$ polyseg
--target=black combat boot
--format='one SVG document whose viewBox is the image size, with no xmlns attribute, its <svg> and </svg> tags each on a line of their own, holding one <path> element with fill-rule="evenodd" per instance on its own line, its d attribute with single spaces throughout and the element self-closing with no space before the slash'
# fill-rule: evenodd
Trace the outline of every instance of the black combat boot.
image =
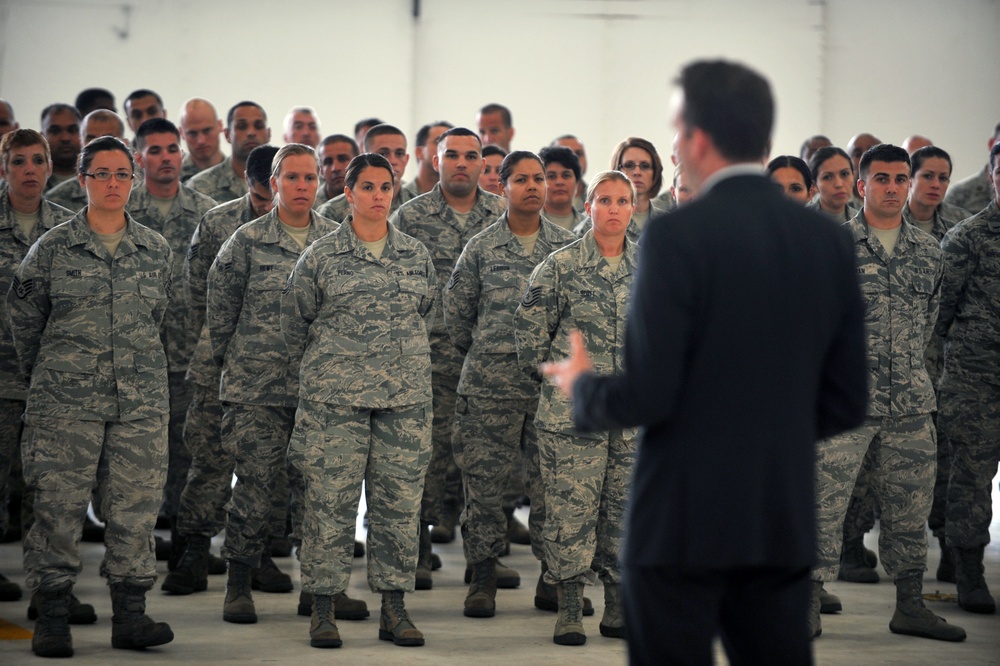
<svg viewBox="0 0 1000 666">
<path fill-rule="evenodd" d="M 112 625 L 112 644 L 113 648 L 139 650 L 168 643 L 175 637 L 168 624 L 154 621 L 145 614 L 145 597 L 147 588 L 125 582 L 109 583 L 111 594 L 113 612 Z"/>
<path fill-rule="evenodd" d="M 37 600 L 37 618 L 32 639 L 32 650 L 37 656 L 54 658 L 71 657 L 74 653 L 68 620 L 69 614 L 69 599 L 73 583 L 67 581 L 55 586 L 38 588 L 34 596 Z"/>
</svg>

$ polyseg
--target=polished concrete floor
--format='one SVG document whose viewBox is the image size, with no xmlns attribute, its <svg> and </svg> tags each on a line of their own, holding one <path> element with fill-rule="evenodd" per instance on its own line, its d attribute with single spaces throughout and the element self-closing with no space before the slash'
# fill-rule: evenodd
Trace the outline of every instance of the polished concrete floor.
<svg viewBox="0 0 1000 666">
<path fill-rule="evenodd" d="M 338 650 L 317 650 L 308 646 L 308 619 L 296 616 L 299 565 L 292 557 L 275 561 L 294 578 L 297 592 L 286 594 L 254 593 L 259 620 L 257 625 L 235 625 L 221 621 L 225 576 L 209 577 L 209 591 L 189 596 L 169 596 L 156 590 L 149 595 L 147 610 L 154 619 L 170 622 L 176 637 L 174 643 L 139 653 L 110 648 L 110 603 L 106 586 L 97 574 L 104 547 L 83 543 L 84 572 L 75 590 L 81 600 L 95 605 L 99 619 L 95 625 L 72 627 L 76 664 L 199 664 L 237 662 L 307 665 L 346 660 L 357 664 L 430 663 L 527 664 L 620 664 L 626 661 L 625 641 L 601 637 L 597 629 L 604 600 L 599 587 L 587 588 L 598 612 L 585 620 L 589 641 L 582 647 L 558 647 L 550 641 L 555 615 L 534 609 L 533 592 L 539 569 L 527 546 L 515 546 L 504 562 L 521 573 L 521 588 L 499 591 L 497 617 L 490 619 L 473 619 L 462 616 L 462 606 L 467 587 L 462 581 L 464 565 L 460 542 L 435 547 L 445 566 L 435 573 L 433 590 L 407 595 L 407 605 L 414 623 L 426 634 L 426 646 L 419 648 L 402 648 L 378 640 L 378 597 L 367 590 L 364 559 L 356 559 L 349 594 L 367 601 L 373 617 L 361 622 L 337 622 L 345 644 Z M 1000 664 L 1000 615 L 973 615 L 958 608 L 953 598 L 955 586 L 933 579 L 940 553 L 936 541 L 931 540 L 924 591 L 928 595 L 939 593 L 943 598 L 926 602 L 935 612 L 968 631 L 968 639 L 962 643 L 947 643 L 891 634 L 887 627 L 894 603 L 894 588 L 888 580 L 872 585 L 838 583 L 827 586 L 844 600 L 844 613 L 823 616 L 824 633 L 814 644 L 817 664 Z M 995 481 L 992 541 L 986 556 L 987 580 L 995 596 L 1000 596 L 1000 498 Z M 24 638 L 0 640 L 0 666 L 39 662 L 30 653 L 30 632 L 24 631 Z M 16 627 L 32 628 L 25 615 L 27 601 L 0 603 L 0 634 L 16 633 Z M 23 583 L 20 543 L 0 545 L 0 571 Z M 869 548 L 877 545 L 877 530 L 865 538 Z M 157 563 L 161 576 L 165 574 L 165 563 Z M 526 509 L 518 513 L 525 520 Z"/>
</svg>

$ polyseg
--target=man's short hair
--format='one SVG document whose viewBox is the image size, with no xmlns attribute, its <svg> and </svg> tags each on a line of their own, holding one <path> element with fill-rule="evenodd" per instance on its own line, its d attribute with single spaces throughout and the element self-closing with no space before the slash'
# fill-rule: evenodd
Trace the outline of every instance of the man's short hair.
<svg viewBox="0 0 1000 666">
<path fill-rule="evenodd" d="M 324 138 L 319 144 L 319 148 L 335 143 L 343 142 L 351 145 L 354 157 L 360 153 L 359 148 L 355 139 L 344 134 L 333 134 Z"/>
<path fill-rule="evenodd" d="M 416 134 L 415 143 L 416 146 L 421 147 L 426 146 L 431 129 L 438 127 L 444 127 L 450 129 L 455 126 L 449 122 L 443 120 L 426 124 L 421 127 Z"/>
<path fill-rule="evenodd" d="M 546 168 L 553 163 L 559 164 L 572 170 L 578 182 L 581 177 L 581 169 L 579 159 L 571 149 L 563 146 L 546 146 L 541 149 L 538 154 L 542 161 L 543 167 Z"/>
<path fill-rule="evenodd" d="M 41 113 L 41 122 L 43 126 L 50 115 L 61 111 L 66 111 L 72 113 L 78 122 L 82 120 L 82 116 L 75 106 L 64 103 L 53 103 L 44 108 Z"/>
<path fill-rule="evenodd" d="M 374 117 L 370 117 L 368 118 L 364 118 L 358 121 L 354 126 L 354 132 L 356 136 L 360 132 L 362 128 L 366 127 L 370 128 L 385 123 L 381 119 Z"/>
<path fill-rule="evenodd" d="M 818 134 L 807 137 L 800 146 L 799 159 L 806 160 L 805 156 L 811 145 L 815 142 L 825 142 L 823 146 L 832 146 L 833 142 L 826 136 L 821 134 Z"/>
<path fill-rule="evenodd" d="M 914 177 L 927 159 L 938 158 L 943 159 L 948 163 L 949 177 L 953 168 L 952 161 L 949 154 L 942 149 L 936 146 L 925 146 L 915 151 L 910 155 L 911 165 L 911 177 Z"/>
<path fill-rule="evenodd" d="M 509 108 L 499 103 L 491 103 L 479 108 L 479 114 L 481 115 L 493 113 L 500 113 L 505 128 L 509 128 L 512 127 L 512 115 Z"/>
<path fill-rule="evenodd" d="M 163 118 L 152 118 L 143 122 L 136 131 L 136 145 L 139 150 L 143 149 L 146 142 L 145 137 L 152 134 L 168 133 L 173 134 L 180 142 L 180 133 L 175 124 L 168 120 Z"/>
<path fill-rule="evenodd" d="M 459 126 L 448 129 L 438 137 L 438 145 L 440 146 L 442 140 L 447 137 L 454 136 L 470 136 L 475 138 L 483 150 L 483 154 L 486 154 L 485 149 L 482 145 L 482 141 L 477 132 L 467 128 Z M 506 156 L 506 152 L 501 150 L 502 155 Z"/>
<path fill-rule="evenodd" d="M 249 154 L 246 164 L 246 177 L 251 185 L 264 185 L 270 189 L 270 179 L 273 160 L 278 151 L 277 147 L 267 144 L 256 146 Z"/>
<path fill-rule="evenodd" d="M 760 161 L 769 151 L 774 118 L 774 102 L 769 83 L 761 75 L 741 64 L 723 60 L 697 61 L 683 68 L 679 80 L 684 94 L 683 121 L 689 129 L 698 128 L 705 132 L 723 157 L 733 161 Z"/>
<path fill-rule="evenodd" d="M 482 147 L 482 155 L 484 158 L 490 156 L 497 156 L 504 158 L 509 153 L 496 144 L 490 144 Z"/>
<path fill-rule="evenodd" d="M 106 109 L 95 109 L 86 115 L 83 119 L 80 127 L 81 139 L 85 139 L 84 132 L 89 121 L 104 121 L 115 120 L 118 128 L 116 135 L 119 138 L 124 138 L 125 128 L 125 122 L 119 114 L 112 110 Z"/>
<path fill-rule="evenodd" d="M 114 95 L 109 90 L 101 88 L 87 88 L 80 92 L 76 98 L 75 105 L 79 112 L 84 116 L 95 109 L 105 107 L 100 107 L 94 106 L 97 101 L 106 98 L 111 100 L 112 110 L 114 106 Z"/>
<path fill-rule="evenodd" d="M 900 147 L 894 145 L 881 143 L 874 146 L 865 151 L 860 160 L 859 165 L 859 178 L 864 181 L 869 173 L 870 166 L 873 161 L 877 161 L 889 163 L 896 163 L 900 162 L 904 163 L 909 167 L 911 164 L 910 158 L 906 151 Z"/>
<path fill-rule="evenodd" d="M 227 128 L 231 128 L 236 111 L 240 108 L 245 107 L 254 107 L 259 109 L 265 121 L 268 119 L 265 111 L 261 105 L 255 102 L 247 100 L 243 100 L 233 105 L 229 110 L 227 114 Z"/>
<path fill-rule="evenodd" d="M 392 125 L 386 123 L 382 123 L 369 129 L 365 136 L 364 143 L 365 152 L 370 152 L 370 146 L 371 140 L 379 136 L 388 135 L 397 135 L 401 136 L 405 139 L 405 134 L 398 128 Z"/>
<path fill-rule="evenodd" d="M 127 115 L 129 103 L 137 99 L 148 96 L 154 97 L 162 109 L 163 107 L 163 100 L 159 94 L 149 89 L 137 89 L 129 94 L 125 99 L 123 103 L 123 107 Z"/>
</svg>

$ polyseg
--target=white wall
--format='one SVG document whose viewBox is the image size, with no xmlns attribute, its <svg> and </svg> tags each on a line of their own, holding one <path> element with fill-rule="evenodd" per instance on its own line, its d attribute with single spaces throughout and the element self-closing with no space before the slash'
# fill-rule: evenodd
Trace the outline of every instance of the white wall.
<svg viewBox="0 0 1000 666">
<path fill-rule="evenodd" d="M 412 18 L 413 0 L 299 0 L 293 3 L 255 0 L 1 0 L 0 5 L 0 96 L 12 103 L 23 126 L 38 127 L 40 110 L 53 100 L 71 102 L 82 87 L 109 87 L 121 101 L 134 88 L 149 87 L 161 92 L 173 120 L 188 96 L 211 98 L 222 112 L 240 99 L 255 99 L 270 112 L 274 142 L 280 142 L 282 116 L 291 105 L 310 104 L 318 109 L 324 133 L 349 132 L 357 119 L 374 114 L 401 127 L 411 138 L 421 123 L 440 118 L 472 126 L 477 107 L 496 100 L 513 108 L 517 148 L 536 149 L 560 133 L 575 132 L 587 143 L 592 172 L 605 167 L 614 144 L 629 134 L 648 137 L 666 154 L 672 134 L 667 113 L 673 78 L 681 64 L 695 57 L 720 56 L 744 60 L 770 77 L 779 103 L 774 154 L 793 153 L 806 135 L 821 131 L 843 145 L 854 132 L 868 131 L 896 143 L 912 132 L 925 133 L 954 155 L 957 177 L 971 173 L 984 162 L 986 138 L 1000 116 L 1000 43 L 1000 3 L 996 0 L 579 0 L 421 0 L 421 17 Z"/>
</svg>

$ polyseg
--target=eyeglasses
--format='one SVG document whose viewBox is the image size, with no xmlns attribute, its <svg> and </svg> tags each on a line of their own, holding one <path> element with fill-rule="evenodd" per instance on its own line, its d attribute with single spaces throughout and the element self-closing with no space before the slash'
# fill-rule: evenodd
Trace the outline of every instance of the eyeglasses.
<svg viewBox="0 0 1000 666">
<path fill-rule="evenodd" d="M 105 171 L 100 171 L 92 173 L 82 173 L 83 176 L 90 177 L 99 182 L 106 182 L 110 180 L 114 177 L 118 182 L 126 182 L 134 178 L 134 174 L 130 172 L 120 171 L 115 172 Z"/>
<path fill-rule="evenodd" d="M 653 166 L 650 162 L 643 161 L 639 162 L 630 161 L 620 164 L 620 169 L 627 171 L 632 171 L 637 168 L 642 171 L 650 171 Z"/>
</svg>

